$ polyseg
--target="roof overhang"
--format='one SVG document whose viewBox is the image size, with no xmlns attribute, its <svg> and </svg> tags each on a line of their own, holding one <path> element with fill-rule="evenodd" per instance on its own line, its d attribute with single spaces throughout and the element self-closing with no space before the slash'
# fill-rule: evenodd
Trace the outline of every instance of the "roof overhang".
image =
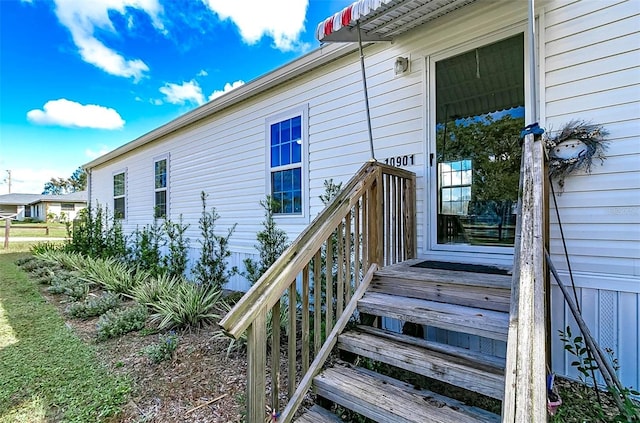
<svg viewBox="0 0 640 423">
<path fill-rule="evenodd" d="M 431 21 L 473 2 L 477 0 L 359 0 L 326 19 L 318 25 L 316 32 L 317 39 L 321 42 L 358 42 L 358 25 L 360 28 L 362 42 L 390 41 L 397 36 L 427 22 Z"/>
</svg>

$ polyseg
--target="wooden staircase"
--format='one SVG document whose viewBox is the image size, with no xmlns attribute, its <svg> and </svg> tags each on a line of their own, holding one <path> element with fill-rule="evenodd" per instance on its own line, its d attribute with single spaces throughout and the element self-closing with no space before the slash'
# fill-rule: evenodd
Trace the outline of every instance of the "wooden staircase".
<svg viewBox="0 0 640 423">
<path fill-rule="evenodd" d="M 420 260 L 409 260 L 377 271 L 366 293 L 358 302 L 358 313 L 377 317 L 376 324 L 384 317 L 483 337 L 506 342 L 509 320 L 510 276 L 412 267 Z M 343 361 L 339 361 L 318 374 L 313 381 L 313 388 L 321 403 L 334 403 L 378 422 L 487 422 L 500 421 L 500 416 L 409 383 Z M 362 357 L 401 370 L 433 379 L 499 400 L 503 399 L 505 359 L 462 348 L 370 326 L 359 325 L 339 335 L 337 348 L 341 354 Z M 305 422 L 331 422 L 342 421 L 334 414 L 316 405 L 296 421 Z M 393 375 L 403 373 L 395 370 Z"/>
</svg>

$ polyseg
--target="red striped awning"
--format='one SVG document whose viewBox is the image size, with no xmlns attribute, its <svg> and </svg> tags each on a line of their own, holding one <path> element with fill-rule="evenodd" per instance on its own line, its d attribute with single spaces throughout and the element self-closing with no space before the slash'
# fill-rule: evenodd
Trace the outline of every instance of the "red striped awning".
<svg viewBox="0 0 640 423">
<path fill-rule="evenodd" d="M 326 19 L 318 25 L 316 32 L 317 39 L 322 42 L 353 42 L 358 41 L 357 24 L 360 23 L 362 41 L 368 42 L 375 41 L 390 41 L 396 36 L 420 25 L 444 15 L 477 0 L 358 0 L 342 10 Z"/>
</svg>

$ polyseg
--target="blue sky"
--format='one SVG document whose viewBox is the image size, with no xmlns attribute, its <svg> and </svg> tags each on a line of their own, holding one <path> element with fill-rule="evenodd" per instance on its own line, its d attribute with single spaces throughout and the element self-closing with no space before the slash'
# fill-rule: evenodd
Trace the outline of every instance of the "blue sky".
<svg viewBox="0 0 640 423">
<path fill-rule="evenodd" d="M 8 193 L 7 170 L 11 170 L 12 180 L 11 192 L 39 193 L 50 177 L 69 177 L 77 167 L 175 118 L 225 91 L 249 81 L 319 46 L 314 36 L 317 23 L 350 4 L 350 0 L 0 0 L 0 194 Z"/>
</svg>

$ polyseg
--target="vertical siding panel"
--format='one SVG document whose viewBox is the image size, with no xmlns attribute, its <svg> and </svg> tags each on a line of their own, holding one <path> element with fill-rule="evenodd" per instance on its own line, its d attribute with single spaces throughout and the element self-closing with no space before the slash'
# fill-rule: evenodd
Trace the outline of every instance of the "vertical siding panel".
<svg viewBox="0 0 640 423">
<path fill-rule="evenodd" d="M 631 293 L 622 292 L 618 294 L 618 325 L 616 334 L 618 339 L 618 345 L 614 352 L 620 366 L 619 375 L 622 384 L 627 387 L 632 387 L 637 390 L 640 386 L 640 359 L 637 352 L 640 351 L 640 312 L 639 307 L 640 299 L 640 295 Z"/>
</svg>

